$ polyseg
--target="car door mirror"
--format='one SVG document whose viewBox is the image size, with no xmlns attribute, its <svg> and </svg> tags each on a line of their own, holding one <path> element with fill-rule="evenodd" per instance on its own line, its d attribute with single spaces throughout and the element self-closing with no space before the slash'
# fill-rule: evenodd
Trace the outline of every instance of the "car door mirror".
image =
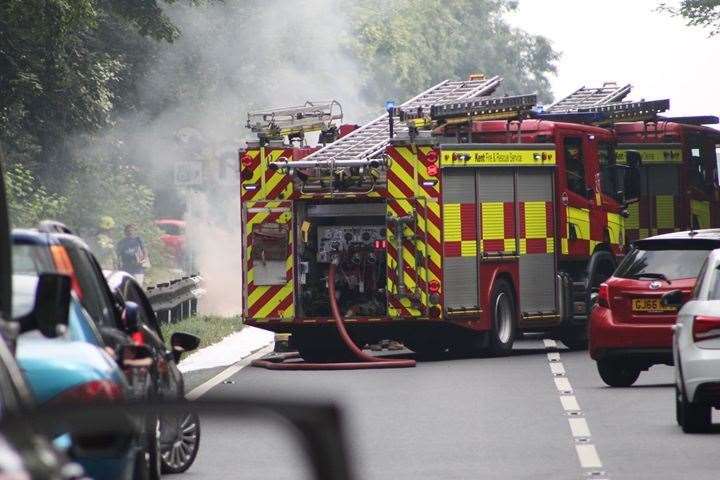
<svg viewBox="0 0 720 480">
<path fill-rule="evenodd" d="M 663 306 L 680 308 L 684 302 L 683 301 L 683 294 L 681 290 L 673 290 L 664 294 L 661 299 L 661 303 Z"/>
<path fill-rule="evenodd" d="M 147 346 L 143 345 L 130 344 L 121 346 L 118 353 L 118 363 L 122 370 L 133 368 L 146 368 L 151 366 L 153 361 L 153 356 L 151 351 Z"/>
<path fill-rule="evenodd" d="M 173 357 L 176 363 L 180 361 L 182 354 L 188 352 L 192 351 L 198 348 L 200 343 L 199 337 L 185 332 L 175 332 L 171 337 L 170 341 Z"/>
<path fill-rule="evenodd" d="M 126 301 L 122 313 L 121 319 L 125 329 L 129 333 L 133 333 L 137 331 L 139 327 L 139 306 L 137 303 L 130 301 Z"/>
<path fill-rule="evenodd" d="M 53 338 L 62 334 L 63 329 L 58 327 L 67 326 L 71 295 L 71 280 L 69 276 L 53 273 L 43 273 L 38 276 L 34 306 L 32 311 L 19 319 L 21 327 L 19 331 L 23 332 L 37 329 L 46 337 Z"/>
</svg>

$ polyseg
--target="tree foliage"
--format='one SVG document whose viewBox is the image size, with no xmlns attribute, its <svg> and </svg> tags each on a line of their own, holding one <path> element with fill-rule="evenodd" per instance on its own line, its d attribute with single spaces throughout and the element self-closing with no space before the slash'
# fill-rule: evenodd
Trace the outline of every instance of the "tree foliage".
<svg viewBox="0 0 720 480">
<path fill-rule="evenodd" d="M 348 46 L 362 64 L 369 96 L 375 98 L 407 98 L 446 78 L 465 78 L 472 73 L 503 76 L 506 92 L 515 94 L 537 92 L 543 100 L 550 100 L 550 86 L 547 76 L 557 71 L 554 62 L 559 58 L 547 39 L 510 27 L 503 16 L 516 7 L 516 3 L 500 0 L 369 0 L 359 3 L 353 12 L 354 31 Z"/>
<path fill-rule="evenodd" d="M 686 19 L 689 26 L 697 26 L 710 29 L 710 36 L 717 35 L 720 31 L 720 0 L 682 0 L 678 6 L 671 6 L 665 3 L 661 3 L 660 10 L 665 11 L 673 15 L 680 16 Z"/>
</svg>

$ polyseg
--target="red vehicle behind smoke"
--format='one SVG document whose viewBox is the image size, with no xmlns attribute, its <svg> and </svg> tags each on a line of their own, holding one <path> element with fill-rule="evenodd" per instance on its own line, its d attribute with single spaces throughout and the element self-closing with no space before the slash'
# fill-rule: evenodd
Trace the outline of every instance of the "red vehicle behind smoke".
<svg viewBox="0 0 720 480">
<path fill-rule="evenodd" d="M 186 222 L 182 220 L 168 219 L 160 219 L 155 221 L 155 225 L 164 232 L 160 238 L 167 249 L 171 252 L 177 263 L 181 265 L 184 259 L 186 238 L 185 233 Z"/>
</svg>

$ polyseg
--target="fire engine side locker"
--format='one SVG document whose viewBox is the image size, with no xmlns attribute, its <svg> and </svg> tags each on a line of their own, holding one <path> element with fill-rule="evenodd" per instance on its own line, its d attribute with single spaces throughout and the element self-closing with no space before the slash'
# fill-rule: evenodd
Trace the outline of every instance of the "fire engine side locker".
<svg viewBox="0 0 720 480">
<path fill-rule="evenodd" d="M 482 285 L 483 280 L 490 281 L 483 273 L 484 269 L 502 265 L 515 267 L 517 274 L 517 291 L 521 327 L 543 326 L 559 322 L 557 300 L 555 225 L 555 145 L 535 144 L 441 144 L 444 258 L 443 271 L 446 310 L 448 314 L 481 311 L 484 294 L 489 295 L 492 285 Z"/>
</svg>

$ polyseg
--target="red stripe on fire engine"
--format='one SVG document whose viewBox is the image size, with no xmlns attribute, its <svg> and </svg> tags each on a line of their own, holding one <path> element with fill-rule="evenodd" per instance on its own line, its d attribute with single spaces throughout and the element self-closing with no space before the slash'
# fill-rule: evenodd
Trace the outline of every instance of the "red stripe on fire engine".
<svg viewBox="0 0 720 480">
<path fill-rule="evenodd" d="M 395 149 L 389 149 L 389 154 L 393 160 L 399 166 L 403 169 L 410 178 L 414 178 L 414 170 L 411 164 Z"/>
<path fill-rule="evenodd" d="M 461 240 L 477 240 L 477 213 L 476 206 L 473 202 L 472 204 L 461 204 L 460 207 L 461 233 Z"/>
<path fill-rule="evenodd" d="M 413 190 L 400 179 L 392 170 L 388 170 L 387 176 L 388 182 L 397 188 L 402 192 L 405 197 L 410 198 L 414 196 Z"/>
<path fill-rule="evenodd" d="M 255 316 L 261 308 L 265 306 L 267 302 L 280 292 L 283 286 L 270 286 L 268 290 L 249 307 L 248 312 L 248 316 L 251 318 Z"/>
<path fill-rule="evenodd" d="M 513 202 L 503 202 L 504 218 L 504 238 L 515 238 L 515 215 L 514 206 Z"/>
<path fill-rule="evenodd" d="M 293 296 L 290 292 L 278 305 L 278 306 L 269 313 L 268 317 L 281 317 L 284 310 L 291 306 L 293 302 Z"/>
<path fill-rule="evenodd" d="M 554 236 L 554 222 L 553 207 L 551 202 L 545 202 L 546 216 L 546 236 L 549 238 Z M 523 238 L 525 237 L 520 237 Z"/>
</svg>

